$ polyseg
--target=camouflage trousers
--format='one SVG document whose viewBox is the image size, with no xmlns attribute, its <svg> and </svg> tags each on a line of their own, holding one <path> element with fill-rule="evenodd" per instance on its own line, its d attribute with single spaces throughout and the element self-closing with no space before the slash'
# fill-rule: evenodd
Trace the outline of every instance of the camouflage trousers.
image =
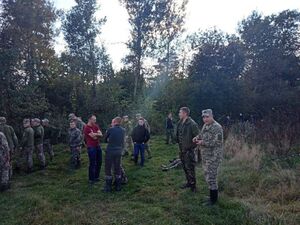
<svg viewBox="0 0 300 225">
<path fill-rule="evenodd" d="M 51 140 L 49 139 L 45 139 L 43 142 L 44 152 L 47 152 L 49 154 L 50 158 L 50 160 L 52 160 L 54 156 L 54 153 L 53 148 L 51 142 Z"/>
<path fill-rule="evenodd" d="M 182 166 L 185 173 L 186 179 L 188 184 L 192 185 L 196 185 L 196 181 L 195 166 L 196 163 L 194 150 L 192 149 L 191 149 L 187 151 L 180 151 L 180 152 L 179 156 L 182 163 Z"/>
<path fill-rule="evenodd" d="M 148 158 L 152 156 L 151 153 L 150 145 L 149 142 L 144 144 L 145 150 L 147 152 L 148 156 Z"/>
<path fill-rule="evenodd" d="M 8 156 L 4 158 L 5 157 L 0 156 L 0 183 L 1 185 L 5 185 L 8 184 L 10 178 L 9 174 L 10 168 L 10 163 L 8 157 Z"/>
<path fill-rule="evenodd" d="M 130 136 L 126 136 L 125 139 L 125 148 L 123 150 L 122 155 L 126 155 L 124 154 L 128 153 L 130 152 L 128 151 L 133 149 L 133 145 L 132 138 Z"/>
<path fill-rule="evenodd" d="M 33 152 L 34 148 L 32 147 L 24 147 L 20 152 L 19 156 L 17 160 L 17 167 L 21 168 L 21 166 L 23 162 L 24 159 L 26 162 L 27 168 L 31 169 L 33 166 Z"/>
<path fill-rule="evenodd" d="M 46 166 L 46 161 L 44 151 L 43 144 L 39 144 L 35 146 L 36 154 L 37 154 L 37 158 L 39 159 L 41 166 Z"/>
<path fill-rule="evenodd" d="M 218 185 L 217 181 L 218 169 L 221 162 L 221 157 L 215 155 L 213 151 L 211 149 L 207 150 L 203 149 L 201 151 L 202 161 L 202 165 L 206 182 L 208 185 L 210 190 L 218 190 Z"/>
<path fill-rule="evenodd" d="M 78 146 L 74 147 L 70 147 L 71 153 L 71 164 L 74 166 L 78 166 L 76 165 L 80 164 L 81 158 L 81 146 Z"/>
<path fill-rule="evenodd" d="M 10 160 L 9 175 L 10 180 L 11 179 L 13 175 L 13 160 L 15 157 L 15 153 L 14 149 L 10 149 Z"/>
</svg>

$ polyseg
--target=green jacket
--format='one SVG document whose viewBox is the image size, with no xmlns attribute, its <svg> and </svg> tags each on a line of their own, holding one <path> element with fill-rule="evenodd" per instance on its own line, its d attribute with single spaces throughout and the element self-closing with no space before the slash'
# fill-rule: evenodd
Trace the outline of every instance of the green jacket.
<svg viewBox="0 0 300 225">
<path fill-rule="evenodd" d="M 34 133 L 34 144 L 36 145 L 43 144 L 44 134 L 44 129 L 40 124 L 39 126 L 33 127 Z"/>
<path fill-rule="evenodd" d="M 124 122 L 123 121 L 122 126 L 125 130 L 125 135 L 127 136 L 131 136 L 132 131 L 133 129 L 131 121 L 126 121 L 128 122 Z"/>
<path fill-rule="evenodd" d="M 3 132 L 6 137 L 10 150 L 12 150 L 16 148 L 17 148 L 18 144 L 18 139 L 13 128 L 14 127 L 8 126 L 10 125 L 2 124 L 4 125 L 0 125 L 0 132 Z"/>
<path fill-rule="evenodd" d="M 189 116 L 183 124 L 181 119 L 177 124 L 175 134 L 176 139 L 178 144 L 181 151 L 187 151 L 195 148 L 197 144 L 193 143 L 193 138 L 197 136 L 199 133 L 199 129 L 197 123 L 191 118 Z"/>
<path fill-rule="evenodd" d="M 31 127 L 27 127 L 26 129 L 25 127 L 22 138 L 20 145 L 24 148 L 25 147 L 33 147 L 34 145 L 34 131 Z"/>
</svg>

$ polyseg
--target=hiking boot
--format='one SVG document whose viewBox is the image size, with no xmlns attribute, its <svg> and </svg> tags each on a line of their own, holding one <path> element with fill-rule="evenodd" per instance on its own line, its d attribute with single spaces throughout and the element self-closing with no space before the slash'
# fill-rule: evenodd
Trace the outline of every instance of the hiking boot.
<svg viewBox="0 0 300 225">
<path fill-rule="evenodd" d="M 181 187 L 180 185 L 180 188 L 183 189 L 191 188 L 191 184 L 187 183 L 185 185 L 184 183 Z"/>
<path fill-rule="evenodd" d="M 121 178 L 116 178 L 115 181 L 115 189 L 117 192 L 121 191 L 122 187 L 121 186 L 122 182 Z"/>
<path fill-rule="evenodd" d="M 212 206 L 216 204 L 218 200 L 218 190 L 210 190 L 210 196 L 208 200 L 209 201 L 207 201 L 202 205 L 207 206 Z"/>
<path fill-rule="evenodd" d="M 190 186 L 192 192 L 196 193 L 197 191 L 196 185 L 194 183 L 192 186 L 191 184 L 191 188 Z"/>
</svg>

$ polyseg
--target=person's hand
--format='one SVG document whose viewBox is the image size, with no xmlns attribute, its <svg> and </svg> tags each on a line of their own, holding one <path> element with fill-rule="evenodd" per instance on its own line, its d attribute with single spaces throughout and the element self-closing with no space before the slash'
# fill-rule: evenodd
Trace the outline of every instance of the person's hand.
<svg viewBox="0 0 300 225">
<path fill-rule="evenodd" d="M 100 129 L 98 132 L 98 134 L 101 138 L 103 135 L 103 134 Z"/>
<path fill-rule="evenodd" d="M 197 140 L 196 143 L 198 145 L 203 145 L 203 140 Z"/>
</svg>

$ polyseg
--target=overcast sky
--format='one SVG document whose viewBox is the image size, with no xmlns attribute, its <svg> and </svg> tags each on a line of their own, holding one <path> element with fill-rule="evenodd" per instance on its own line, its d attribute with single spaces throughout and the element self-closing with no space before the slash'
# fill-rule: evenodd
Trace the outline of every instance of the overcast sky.
<svg viewBox="0 0 300 225">
<path fill-rule="evenodd" d="M 266 15 L 279 12 L 286 9 L 300 9 L 300 0 L 220 0 L 189 0 L 187 8 L 186 29 L 189 34 L 200 29 L 205 29 L 213 27 L 216 27 L 228 33 L 235 33 L 238 22 L 249 15 L 254 9 Z M 124 43 L 129 39 L 129 31 L 130 27 L 128 23 L 128 16 L 126 10 L 120 5 L 119 0 L 98 0 L 98 4 L 100 4 L 100 9 L 96 16 L 102 17 L 106 15 L 107 21 L 102 29 L 102 33 L 99 38 L 99 41 L 101 41 L 105 44 L 113 62 L 114 68 L 119 68 L 121 65 L 120 60 L 128 53 Z M 55 6 L 59 9 L 63 9 L 67 10 L 76 4 L 74 0 L 54 0 Z M 64 42 L 62 36 L 57 39 L 55 48 L 58 53 L 64 49 Z"/>
</svg>

